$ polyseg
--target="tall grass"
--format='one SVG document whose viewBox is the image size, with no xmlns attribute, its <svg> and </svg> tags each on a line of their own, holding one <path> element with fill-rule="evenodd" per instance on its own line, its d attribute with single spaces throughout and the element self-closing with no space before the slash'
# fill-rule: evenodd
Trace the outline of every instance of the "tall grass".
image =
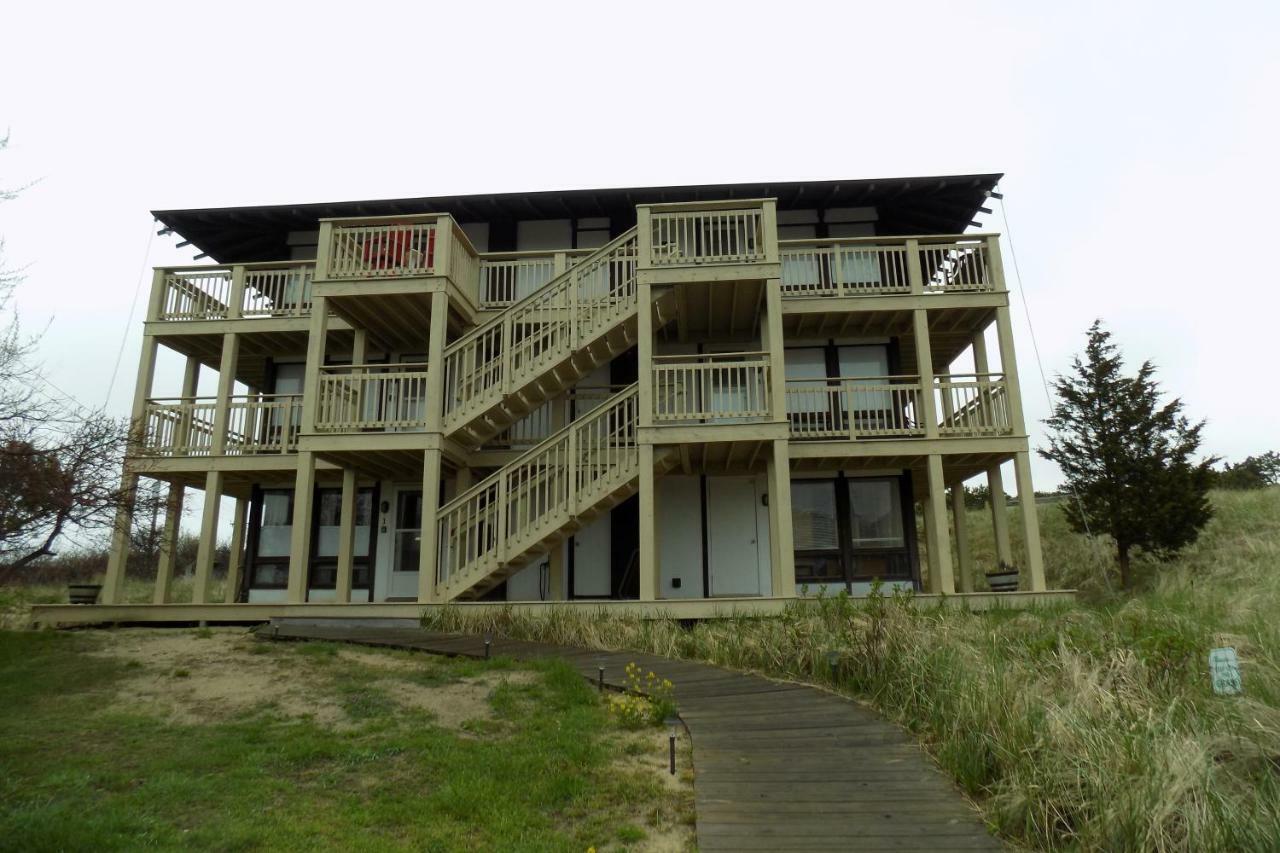
<svg viewBox="0 0 1280 853">
<path fill-rule="evenodd" d="M 1198 542 L 1171 564 L 1143 563 L 1143 590 L 1125 596 L 1095 576 L 1108 567 L 1108 553 L 1068 530 L 1057 505 L 1041 506 L 1047 567 L 1056 586 L 1073 577 L 1089 593 L 1079 605 L 980 613 L 915 607 L 906 601 L 877 595 L 861 602 L 842 597 L 792 606 L 783 616 L 702 622 L 687 630 L 678 623 L 559 610 L 544 618 L 504 611 L 475 615 L 447 607 L 429 626 L 444 630 L 491 630 L 509 636 L 611 649 L 635 649 L 817 683 L 865 699 L 918 736 L 1002 835 L 1037 848 L 1116 850 L 1280 850 L 1280 491 L 1215 493 L 1216 517 Z M 1241 655 L 1246 694 L 1240 697 L 1214 696 L 1207 675 L 1207 651 L 1216 644 L 1233 644 Z M 979 559 L 992 550 L 984 514 L 974 513 L 968 523 Z"/>
</svg>

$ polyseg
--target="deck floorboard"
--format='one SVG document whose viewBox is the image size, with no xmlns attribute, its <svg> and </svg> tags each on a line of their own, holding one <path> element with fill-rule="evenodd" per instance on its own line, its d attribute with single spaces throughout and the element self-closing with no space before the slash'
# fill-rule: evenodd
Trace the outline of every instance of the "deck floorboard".
<svg viewBox="0 0 1280 853">
<path fill-rule="evenodd" d="M 976 811 L 917 745 L 898 728 L 856 703 L 811 687 L 686 661 L 672 661 L 646 654 L 601 651 L 496 638 L 489 653 L 523 659 L 561 657 L 585 677 L 596 680 L 603 665 L 607 687 L 622 688 L 628 662 L 673 681 L 681 715 L 692 741 L 697 842 L 700 850 L 865 850 L 872 851 L 1003 850 L 1003 845 L 988 832 Z M 263 630 L 262 635 L 297 640 L 324 640 L 411 649 L 438 654 L 483 657 L 484 637 L 427 632 L 419 629 L 282 623 Z"/>
</svg>

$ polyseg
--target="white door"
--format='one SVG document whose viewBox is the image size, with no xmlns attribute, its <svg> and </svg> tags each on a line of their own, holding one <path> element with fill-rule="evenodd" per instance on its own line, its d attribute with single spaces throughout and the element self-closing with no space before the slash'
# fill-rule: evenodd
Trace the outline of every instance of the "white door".
<svg viewBox="0 0 1280 853">
<path fill-rule="evenodd" d="M 761 594 L 756 504 L 758 500 L 755 478 L 712 477 L 707 480 L 708 494 L 707 508 L 710 596 L 752 596 Z"/>
<path fill-rule="evenodd" d="M 573 594 L 577 597 L 607 597 L 611 595 L 611 531 L 610 516 L 606 513 L 573 536 L 574 557 L 573 576 Z"/>
<path fill-rule="evenodd" d="M 402 489 L 397 492 L 395 504 L 394 526 L 392 534 L 392 560 L 387 592 L 387 598 L 416 598 L 418 594 L 422 506 L 422 491 L 418 489 Z"/>
</svg>

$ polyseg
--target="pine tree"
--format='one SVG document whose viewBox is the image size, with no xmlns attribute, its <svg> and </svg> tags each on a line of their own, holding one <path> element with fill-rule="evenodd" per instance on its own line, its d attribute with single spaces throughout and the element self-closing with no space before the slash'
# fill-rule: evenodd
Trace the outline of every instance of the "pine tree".
<svg viewBox="0 0 1280 853">
<path fill-rule="evenodd" d="M 1163 405 L 1153 363 L 1145 361 L 1134 376 L 1125 376 L 1122 356 L 1098 320 L 1090 327 L 1084 359 L 1074 357 L 1071 376 L 1060 376 L 1053 382 L 1058 399 L 1046 424 L 1051 428 L 1049 447 L 1038 452 L 1058 464 L 1077 499 L 1063 504 L 1070 524 L 1075 531 L 1109 535 L 1114 542 L 1124 588 L 1131 587 L 1131 556 L 1138 549 L 1166 558 L 1193 541 L 1213 514 L 1207 498 L 1216 458 L 1192 461 L 1200 445 L 1204 421 L 1192 424 L 1182 413 L 1182 402 L 1176 398 Z"/>
</svg>

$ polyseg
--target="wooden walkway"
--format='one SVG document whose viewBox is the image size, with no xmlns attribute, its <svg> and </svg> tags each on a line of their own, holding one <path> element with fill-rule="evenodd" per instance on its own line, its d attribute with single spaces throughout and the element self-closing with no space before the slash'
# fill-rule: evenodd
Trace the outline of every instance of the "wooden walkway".
<svg viewBox="0 0 1280 853">
<path fill-rule="evenodd" d="M 491 653 L 522 659 L 560 657 L 594 681 L 603 663 L 606 685 L 619 686 L 626 663 L 633 662 L 674 682 L 680 715 L 690 734 L 693 750 L 697 844 L 701 851 L 797 850 L 886 851 L 1002 850 L 1002 846 L 986 830 L 976 812 L 916 744 L 894 726 L 848 700 L 810 687 L 733 672 L 708 665 L 628 652 L 609 652 L 496 638 Z M 446 655 L 483 656 L 483 638 L 405 628 L 280 624 L 279 638 L 328 640 L 411 649 Z"/>
</svg>

